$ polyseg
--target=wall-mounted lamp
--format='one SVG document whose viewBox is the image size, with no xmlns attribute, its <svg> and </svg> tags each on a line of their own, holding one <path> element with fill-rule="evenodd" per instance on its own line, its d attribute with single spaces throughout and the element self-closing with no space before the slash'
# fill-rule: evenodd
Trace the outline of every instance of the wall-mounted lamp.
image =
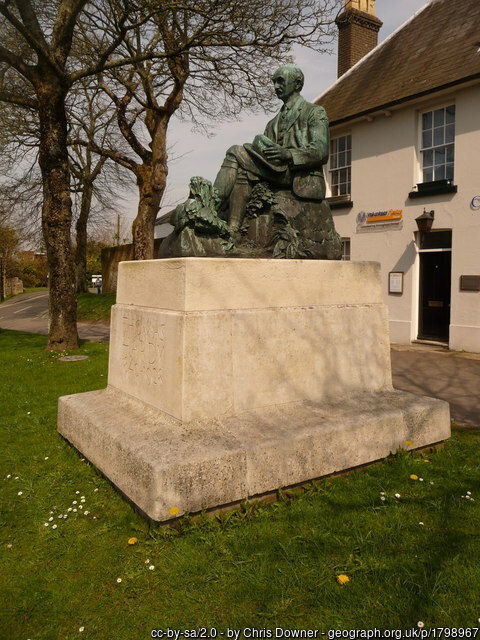
<svg viewBox="0 0 480 640">
<path fill-rule="evenodd" d="M 415 220 L 419 231 L 422 233 L 430 232 L 432 227 L 435 213 L 434 210 L 428 211 L 428 212 L 424 209 L 423 213 L 418 217 Z"/>
</svg>

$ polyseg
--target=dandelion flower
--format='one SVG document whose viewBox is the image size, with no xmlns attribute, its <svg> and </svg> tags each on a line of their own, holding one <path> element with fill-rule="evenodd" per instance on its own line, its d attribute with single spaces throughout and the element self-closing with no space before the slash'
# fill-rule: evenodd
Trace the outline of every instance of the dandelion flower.
<svg viewBox="0 0 480 640">
<path fill-rule="evenodd" d="M 414 480 L 418 480 L 418 476 L 414 474 L 411 474 L 410 477 L 410 479 Z"/>
<path fill-rule="evenodd" d="M 149 568 L 149 570 L 153 571 L 155 568 L 155 566 L 154 565 L 150 565 Z"/>
<path fill-rule="evenodd" d="M 349 582 L 350 582 L 350 578 L 346 575 L 345 574 L 341 574 L 336 577 L 338 584 L 343 585 Z"/>
<path fill-rule="evenodd" d="M 132 537 L 128 539 L 128 545 L 133 545 L 137 543 L 138 541 L 139 540 L 135 537 Z"/>
<path fill-rule="evenodd" d="M 431 461 L 427 459 L 423 459 L 424 464 L 425 463 L 429 463 Z"/>
<path fill-rule="evenodd" d="M 413 442 L 409 440 L 406 440 L 405 443 L 407 446 L 412 446 L 413 444 Z"/>
<path fill-rule="evenodd" d="M 170 515 L 177 515 L 179 512 L 180 511 L 178 507 L 174 506 L 175 507 L 171 507 L 169 511 Z"/>
<path fill-rule="evenodd" d="M 424 622 L 420 621 L 417 622 L 417 627 L 422 628 L 424 627 Z"/>
<path fill-rule="evenodd" d="M 121 583 L 122 581 L 122 580 L 120 577 L 116 579 L 117 583 Z"/>
</svg>

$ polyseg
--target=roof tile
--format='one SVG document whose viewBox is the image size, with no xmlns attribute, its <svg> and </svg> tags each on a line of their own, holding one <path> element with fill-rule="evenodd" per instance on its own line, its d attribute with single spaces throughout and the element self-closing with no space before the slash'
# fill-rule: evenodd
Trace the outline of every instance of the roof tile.
<svg viewBox="0 0 480 640">
<path fill-rule="evenodd" d="M 359 115 L 406 100 L 421 93 L 433 91 L 441 87 L 474 77 L 480 78 L 480 57 L 477 53 L 480 46 L 480 0 L 431 0 L 400 28 L 354 66 L 323 94 L 314 101 L 325 107 L 332 125 L 354 118 Z"/>
</svg>

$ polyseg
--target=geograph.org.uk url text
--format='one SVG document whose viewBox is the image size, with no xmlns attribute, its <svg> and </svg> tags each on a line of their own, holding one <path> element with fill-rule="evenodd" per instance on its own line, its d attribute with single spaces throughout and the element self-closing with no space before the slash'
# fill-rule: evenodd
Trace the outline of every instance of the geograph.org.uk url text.
<svg viewBox="0 0 480 640">
<path fill-rule="evenodd" d="M 152 629 L 150 637 L 160 639 L 173 640 L 192 639 L 190 638 L 212 640 L 218 638 L 233 640 L 248 639 L 280 639 L 289 640 L 299 638 L 312 638 L 345 639 L 354 640 L 364 638 L 396 639 L 411 638 L 418 638 L 422 639 L 431 638 L 476 638 L 480 627 L 440 627 L 381 630 L 377 628 L 369 629 L 351 629 L 322 631 L 315 629 L 298 629 L 277 627 L 273 629 L 257 628 L 248 628 L 218 630 L 214 627 L 201 627 L 181 630 L 168 627 L 163 629 Z"/>
</svg>

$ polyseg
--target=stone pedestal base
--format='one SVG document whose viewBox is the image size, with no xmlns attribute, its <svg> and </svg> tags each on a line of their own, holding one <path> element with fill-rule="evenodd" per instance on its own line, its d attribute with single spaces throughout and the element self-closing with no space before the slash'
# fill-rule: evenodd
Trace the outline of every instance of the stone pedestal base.
<svg viewBox="0 0 480 640">
<path fill-rule="evenodd" d="M 397 391 L 364 394 L 322 404 L 303 402 L 280 405 L 225 418 L 181 423 L 111 388 L 104 390 L 61 398 L 59 418 L 62 434 L 153 520 L 166 521 L 175 515 L 228 504 L 383 458 L 403 447 L 407 439 L 417 446 L 429 445 L 450 436 L 448 403 Z"/>
<path fill-rule="evenodd" d="M 392 389 L 386 309 L 381 300 L 378 264 L 370 263 L 185 258 L 120 264 L 117 305 L 113 308 L 108 389 L 59 398 L 59 431 L 153 520 L 165 521 L 183 513 L 222 506 L 382 458 L 411 441 L 416 448 L 439 442 L 451 435 L 448 403 L 396 391 Z"/>
</svg>

